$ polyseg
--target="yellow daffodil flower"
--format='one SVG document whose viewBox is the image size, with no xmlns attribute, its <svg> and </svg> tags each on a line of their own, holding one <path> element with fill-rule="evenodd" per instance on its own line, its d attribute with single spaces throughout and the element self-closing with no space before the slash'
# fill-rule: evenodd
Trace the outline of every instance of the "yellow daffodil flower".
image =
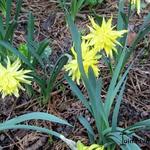
<svg viewBox="0 0 150 150">
<path fill-rule="evenodd" d="M 104 150 L 104 146 L 99 145 L 97 144 L 93 144 L 90 146 L 86 146 L 79 141 L 77 143 L 77 150 Z"/>
<path fill-rule="evenodd" d="M 116 28 L 113 26 L 112 28 L 112 17 L 106 22 L 104 18 L 103 19 L 102 24 L 100 25 L 97 24 L 92 17 L 89 17 L 92 27 L 90 26 L 88 26 L 90 30 L 90 33 L 82 38 L 89 41 L 89 45 L 94 46 L 94 49 L 98 51 L 103 50 L 105 50 L 107 56 L 113 57 L 113 51 L 117 52 L 116 45 L 122 45 L 116 40 L 121 37 L 122 37 L 122 35 L 128 31 L 124 30 L 118 31 L 112 29 Z"/>
<path fill-rule="evenodd" d="M 89 67 L 93 67 L 92 68 L 94 72 L 96 77 L 98 77 L 99 73 L 99 69 L 97 65 L 98 64 L 98 60 L 100 57 L 101 56 L 96 54 L 98 53 L 92 49 L 91 47 L 90 49 L 88 42 L 84 42 L 86 41 L 84 39 L 81 44 L 82 58 L 83 62 L 83 66 L 86 74 L 88 74 L 88 71 Z M 79 83 L 81 78 L 81 74 L 79 68 L 77 60 L 77 54 L 74 49 L 75 48 L 71 48 L 72 53 L 74 57 L 72 60 L 70 60 L 68 64 L 64 67 L 66 71 L 69 71 L 69 76 L 72 76 L 72 80 L 76 80 L 78 85 Z"/>
<path fill-rule="evenodd" d="M 22 70 L 24 69 L 19 70 L 20 66 L 21 68 L 21 63 L 18 58 L 14 63 L 10 64 L 12 63 L 10 61 L 8 57 L 7 60 L 7 65 L 6 69 L 1 63 L 0 66 L 0 91 L 2 94 L 2 98 L 3 98 L 8 95 L 12 95 L 14 94 L 17 98 L 19 95 L 19 89 L 25 90 L 24 89 L 21 85 L 21 83 L 31 84 L 31 81 L 27 80 L 29 79 L 33 78 L 32 77 L 25 75 L 30 72 L 32 71 L 30 70 Z"/>
<path fill-rule="evenodd" d="M 140 12 L 140 2 L 141 4 L 140 0 L 131 0 L 131 3 L 137 10 L 138 15 Z"/>
</svg>

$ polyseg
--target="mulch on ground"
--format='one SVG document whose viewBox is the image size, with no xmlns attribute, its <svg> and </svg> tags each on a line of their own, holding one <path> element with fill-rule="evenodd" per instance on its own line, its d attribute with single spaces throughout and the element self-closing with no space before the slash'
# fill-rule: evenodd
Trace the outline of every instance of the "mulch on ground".
<svg viewBox="0 0 150 150">
<path fill-rule="evenodd" d="M 62 81 L 64 82 L 52 92 L 52 99 L 46 106 L 42 106 L 36 98 L 30 98 L 24 93 L 17 99 L 14 97 L 8 97 L 3 100 L 0 100 L 0 120 L 3 121 L 25 113 L 38 111 L 51 113 L 66 120 L 73 125 L 73 128 L 43 121 L 31 121 L 27 123 L 31 124 L 38 125 L 52 129 L 63 134 L 67 137 L 76 141 L 81 140 L 84 144 L 88 143 L 88 138 L 85 130 L 78 121 L 77 116 L 82 115 L 86 116 L 93 125 L 94 121 L 86 109 L 71 91 L 66 81 Z M 54 0 L 24 0 L 21 15 L 19 19 L 19 25 L 15 35 L 15 40 L 14 44 L 17 45 L 21 42 L 24 42 L 26 37 L 27 16 L 29 11 L 32 11 L 35 18 L 35 30 L 36 40 L 40 41 L 47 37 L 51 40 L 50 45 L 53 51 L 50 57 L 51 63 L 54 64 L 59 56 L 62 54 L 70 52 L 71 42 L 70 34 L 65 22 L 65 18 L 63 12 L 60 8 L 58 2 Z M 126 127 L 138 121 L 149 118 L 150 114 L 150 40 L 150 36 L 147 36 L 137 47 L 130 61 L 134 60 L 134 64 L 129 74 L 123 101 L 121 105 L 119 116 L 119 126 Z M 22 130 L 11 130 L 6 132 L 0 133 L 0 146 L 5 150 L 44 150 L 50 149 L 53 150 L 68 150 L 67 146 L 61 141 L 48 135 Z M 110 0 L 101 6 L 96 6 L 96 12 L 100 15 L 104 14 L 109 17 L 112 12 L 114 19 L 117 18 L 117 2 Z M 100 62 L 101 72 L 101 76 L 103 77 L 104 85 L 102 96 L 104 98 L 106 94 L 108 85 L 110 80 L 110 75 L 108 74 L 108 70 L 106 66 Z M 76 22 L 80 30 L 84 29 L 89 21 L 88 21 L 87 17 L 89 14 L 89 10 L 87 6 L 80 14 Z M 143 11 L 141 17 L 135 14 L 134 18 L 131 22 L 132 32 L 136 33 L 141 24 L 143 16 L 148 13 L 149 7 Z M 137 134 L 150 139 L 150 131 L 142 131 Z M 150 145 L 146 144 L 140 144 L 143 150 L 150 149 Z M 58 81 L 63 78 L 63 70 L 58 77 Z M 82 91 L 86 94 L 86 92 L 83 86 L 81 86 Z"/>
</svg>

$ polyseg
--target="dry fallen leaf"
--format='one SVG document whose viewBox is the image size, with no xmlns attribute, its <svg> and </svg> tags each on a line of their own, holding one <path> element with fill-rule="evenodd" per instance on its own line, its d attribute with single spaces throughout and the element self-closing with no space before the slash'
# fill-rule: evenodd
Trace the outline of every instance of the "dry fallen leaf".
<svg viewBox="0 0 150 150">
<path fill-rule="evenodd" d="M 131 32 L 131 30 L 128 35 L 128 43 L 127 41 L 128 44 L 126 45 L 131 46 L 132 43 L 136 37 L 136 33 L 135 32 Z"/>
</svg>

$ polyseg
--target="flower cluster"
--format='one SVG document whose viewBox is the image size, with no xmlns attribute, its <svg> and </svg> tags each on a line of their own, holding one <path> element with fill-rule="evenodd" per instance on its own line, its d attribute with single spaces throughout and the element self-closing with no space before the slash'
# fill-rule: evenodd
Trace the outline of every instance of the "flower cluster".
<svg viewBox="0 0 150 150">
<path fill-rule="evenodd" d="M 113 51 L 116 52 L 117 52 L 116 45 L 122 45 L 117 41 L 120 37 L 124 36 L 122 35 L 128 31 L 126 30 L 116 31 L 114 25 L 112 28 L 112 18 L 111 18 L 106 22 L 107 21 L 103 18 L 102 24 L 100 25 L 96 23 L 92 17 L 89 17 L 92 27 L 90 26 L 88 26 L 90 30 L 90 33 L 85 36 L 82 37 L 81 49 L 82 55 L 83 66 L 86 74 L 88 74 L 88 70 L 90 66 L 92 68 L 94 72 L 96 77 L 98 77 L 99 74 L 98 61 L 101 57 L 99 53 L 101 50 L 104 50 L 107 56 L 108 57 L 113 58 Z M 72 76 L 72 80 L 76 80 L 78 84 L 81 78 L 81 76 L 77 60 L 77 54 L 73 47 L 71 49 L 72 53 L 74 57 L 66 66 L 65 64 L 65 70 L 68 71 L 69 71 L 69 76 Z"/>
<path fill-rule="evenodd" d="M 27 75 L 26 74 L 32 71 L 30 70 L 21 70 L 23 69 L 19 70 L 20 66 L 21 68 L 21 64 L 18 58 L 14 63 L 10 64 L 12 63 L 10 61 L 8 57 L 7 60 L 7 65 L 6 69 L 1 63 L 0 66 L 0 91 L 2 94 L 2 98 L 3 98 L 8 95 L 12 95 L 14 94 L 17 98 L 19 95 L 19 89 L 25 90 L 24 89 L 21 85 L 21 83 L 31 84 L 30 83 L 32 82 L 28 80 L 29 79 L 33 78 Z"/>
</svg>

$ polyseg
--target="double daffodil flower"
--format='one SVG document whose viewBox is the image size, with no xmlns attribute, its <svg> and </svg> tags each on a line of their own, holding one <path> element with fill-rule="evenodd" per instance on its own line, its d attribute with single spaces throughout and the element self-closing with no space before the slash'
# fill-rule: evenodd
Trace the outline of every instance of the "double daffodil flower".
<svg viewBox="0 0 150 150">
<path fill-rule="evenodd" d="M 19 89 L 20 89 L 24 90 L 23 85 L 22 87 L 21 83 L 30 84 L 31 84 L 31 81 L 29 79 L 33 78 L 32 77 L 27 75 L 26 74 L 30 72 L 31 72 L 31 70 L 27 70 L 19 69 L 21 67 L 21 63 L 19 59 L 17 59 L 14 63 L 10 64 L 12 63 L 10 61 L 8 57 L 7 59 L 7 65 L 6 69 L 1 63 L 0 66 L 0 91 L 2 94 L 2 98 L 3 98 L 8 95 L 12 95 L 14 94 L 17 98 L 19 95 Z"/>
<path fill-rule="evenodd" d="M 96 77 L 98 77 L 100 72 L 99 69 L 98 64 L 99 60 L 101 57 L 99 53 L 101 50 L 104 50 L 107 56 L 108 57 L 113 58 L 113 51 L 117 53 L 117 51 L 116 46 L 118 45 L 122 46 L 121 45 L 117 40 L 123 36 L 127 31 L 127 30 L 116 31 L 114 26 L 112 26 L 112 17 L 107 21 L 103 18 L 102 24 L 100 25 L 96 23 L 92 17 L 89 17 L 91 24 L 91 26 L 88 26 L 90 30 L 90 33 L 85 36 L 82 37 L 81 49 L 83 65 L 86 74 L 88 74 L 89 67 L 91 67 L 92 68 L 94 72 Z M 69 72 L 69 76 L 72 76 L 72 80 L 78 81 L 77 82 L 78 85 L 80 83 L 81 75 L 78 64 L 77 59 L 77 54 L 73 47 L 71 49 L 73 55 L 73 59 L 69 61 L 67 65 L 65 65 L 65 70 Z"/>
<path fill-rule="evenodd" d="M 98 65 L 98 60 L 99 60 L 101 56 L 97 54 L 97 53 L 94 49 L 89 47 L 89 43 L 84 40 L 83 40 L 81 44 L 81 48 L 82 56 L 83 66 L 86 74 L 88 74 L 88 70 L 90 66 L 91 66 L 97 78 L 99 74 L 99 69 L 97 63 Z M 72 76 L 72 80 L 78 81 L 77 82 L 78 85 L 80 83 L 81 75 L 78 64 L 77 59 L 77 54 L 72 46 L 71 50 L 73 55 L 73 59 L 66 65 L 64 66 L 66 67 L 64 67 L 66 71 L 69 71 L 69 76 Z"/>
</svg>

